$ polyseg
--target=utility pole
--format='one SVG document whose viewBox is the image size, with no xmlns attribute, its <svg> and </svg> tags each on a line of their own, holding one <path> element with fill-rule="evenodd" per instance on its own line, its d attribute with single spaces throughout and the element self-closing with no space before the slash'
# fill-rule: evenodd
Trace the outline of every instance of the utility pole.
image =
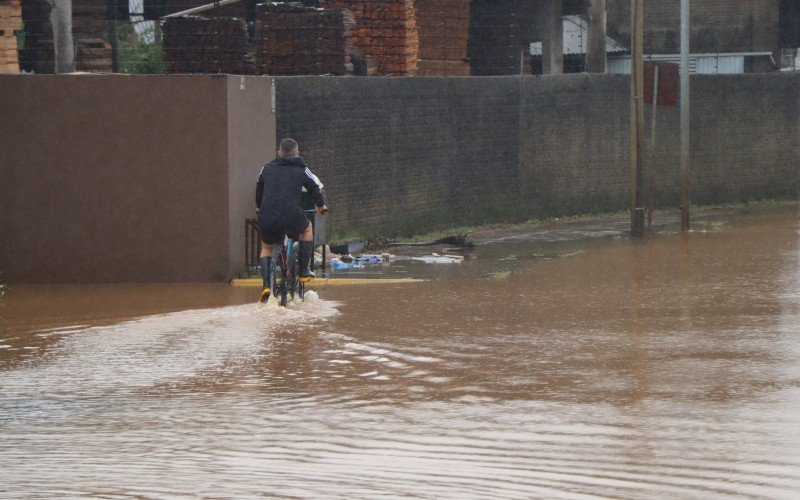
<svg viewBox="0 0 800 500">
<path fill-rule="evenodd" d="M 543 74 L 549 75 L 563 73 L 563 6 L 561 0 L 547 2 L 547 9 L 545 13 L 547 22 L 542 45 L 543 51 Z"/>
<path fill-rule="evenodd" d="M 690 0 L 681 0 L 681 40 L 680 97 L 681 173 L 682 183 L 681 206 L 681 231 L 688 231 L 690 227 L 690 194 L 691 186 L 690 125 L 690 83 L 689 66 L 690 44 Z"/>
<path fill-rule="evenodd" d="M 48 0 L 51 10 L 49 18 L 53 29 L 54 49 L 55 62 L 54 69 L 54 73 L 71 73 L 75 71 L 75 67 L 74 44 L 72 34 L 72 0 Z"/>
<path fill-rule="evenodd" d="M 652 231 L 653 214 L 654 210 L 656 164 L 656 137 L 658 101 L 659 77 L 659 66 L 656 64 L 653 69 L 653 82 L 651 114 L 651 133 L 649 155 L 649 170 L 647 178 L 648 190 L 647 224 L 648 230 Z"/>
<path fill-rule="evenodd" d="M 644 205 L 643 201 L 644 179 L 644 118 L 643 49 L 644 33 L 643 0 L 631 0 L 631 93 L 631 137 L 630 141 L 631 153 L 631 233 L 632 237 L 643 237 L 645 233 L 644 224 Z"/>
<path fill-rule="evenodd" d="M 606 58 L 606 27 L 607 21 L 606 0 L 589 0 L 588 15 L 589 28 L 587 50 L 585 65 L 585 71 L 589 73 L 605 73 L 607 61 Z"/>
</svg>

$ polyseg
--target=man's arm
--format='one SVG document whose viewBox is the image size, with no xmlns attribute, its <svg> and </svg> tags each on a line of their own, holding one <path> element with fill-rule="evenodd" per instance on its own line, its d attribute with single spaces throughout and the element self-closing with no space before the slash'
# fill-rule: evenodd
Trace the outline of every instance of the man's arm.
<svg viewBox="0 0 800 500">
<path fill-rule="evenodd" d="M 262 200 L 264 187 L 263 176 L 263 168 L 262 171 L 258 178 L 256 190 L 256 205 L 259 210 Z"/>
<path fill-rule="evenodd" d="M 321 191 L 323 187 L 323 185 L 317 176 L 313 174 L 308 166 L 305 167 L 304 186 L 312 198 L 312 199 L 317 207 L 325 207 L 325 201 Z"/>
</svg>

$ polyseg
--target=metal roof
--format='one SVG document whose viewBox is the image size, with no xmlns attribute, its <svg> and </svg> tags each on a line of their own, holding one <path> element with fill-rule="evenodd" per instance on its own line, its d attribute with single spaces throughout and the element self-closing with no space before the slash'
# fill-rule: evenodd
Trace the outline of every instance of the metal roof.
<svg viewBox="0 0 800 500">
<path fill-rule="evenodd" d="M 588 22 L 579 16 L 573 15 L 563 16 L 563 51 L 564 55 L 577 55 L 586 53 L 588 44 Z M 610 54 L 613 53 L 621 53 L 630 52 L 627 48 L 613 39 L 607 36 L 606 39 L 606 52 Z M 535 42 L 530 44 L 530 51 L 531 55 L 538 56 L 542 56 L 542 42 Z"/>
</svg>

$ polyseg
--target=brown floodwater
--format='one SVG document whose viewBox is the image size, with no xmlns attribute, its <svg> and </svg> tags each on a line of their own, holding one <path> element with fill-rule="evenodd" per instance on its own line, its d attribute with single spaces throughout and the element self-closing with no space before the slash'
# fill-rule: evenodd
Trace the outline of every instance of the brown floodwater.
<svg viewBox="0 0 800 500">
<path fill-rule="evenodd" d="M 367 268 L 354 274 L 429 278 L 427 282 L 399 285 L 322 288 L 318 298 L 288 309 L 252 304 L 256 291 L 217 285 L 176 285 L 12 287 L 0 312 L 0 496 L 280 497 L 627 498 L 797 497 L 800 490 L 800 215 L 796 207 L 707 219 L 688 235 L 667 231 L 638 243 L 600 227 L 583 233 L 572 227 L 529 228 L 502 235 L 483 235 L 472 257 L 459 265 L 436 266 L 401 260 L 390 266 Z"/>
</svg>

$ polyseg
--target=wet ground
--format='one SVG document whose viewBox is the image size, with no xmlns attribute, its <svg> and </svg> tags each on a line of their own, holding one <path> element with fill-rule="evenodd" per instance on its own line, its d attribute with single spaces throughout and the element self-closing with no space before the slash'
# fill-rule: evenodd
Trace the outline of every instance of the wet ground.
<svg viewBox="0 0 800 500">
<path fill-rule="evenodd" d="M 286 310 L 252 304 L 256 291 L 219 285 L 67 287 L 14 287 L 4 301 L 0 335 L 0 496 L 199 496 L 396 497 L 685 498 L 740 497 L 796 498 L 800 487 L 800 211 L 793 205 L 739 214 L 713 213 L 686 236 L 667 230 L 641 243 L 622 237 L 613 220 L 554 225 L 474 235 L 479 244 L 472 257 L 461 264 L 433 266 L 406 261 L 360 271 L 362 275 L 425 277 L 425 283 L 319 289 L 320 298 Z"/>
</svg>

